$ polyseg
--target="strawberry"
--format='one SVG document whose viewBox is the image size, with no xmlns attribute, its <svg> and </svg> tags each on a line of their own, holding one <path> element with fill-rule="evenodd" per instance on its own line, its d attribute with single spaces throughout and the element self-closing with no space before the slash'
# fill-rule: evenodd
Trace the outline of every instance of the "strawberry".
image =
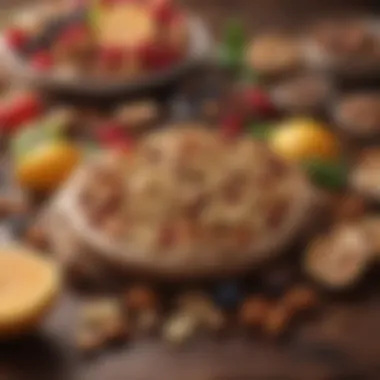
<svg viewBox="0 0 380 380">
<path fill-rule="evenodd" d="M 27 42 L 29 38 L 28 33 L 21 29 L 15 28 L 10 28 L 4 32 L 5 41 L 10 48 L 17 50 L 19 50 L 24 47 Z"/>
<path fill-rule="evenodd" d="M 249 88 L 242 92 L 242 99 L 248 114 L 255 116 L 262 117 L 274 116 L 275 112 L 275 107 L 268 93 L 261 89 L 262 88 L 255 87 Z"/>
<path fill-rule="evenodd" d="M 45 72 L 52 68 L 54 64 L 54 61 L 52 56 L 49 52 L 45 51 L 41 51 L 36 53 L 31 57 L 30 62 L 31 67 L 38 71 L 43 72 Z"/>
</svg>

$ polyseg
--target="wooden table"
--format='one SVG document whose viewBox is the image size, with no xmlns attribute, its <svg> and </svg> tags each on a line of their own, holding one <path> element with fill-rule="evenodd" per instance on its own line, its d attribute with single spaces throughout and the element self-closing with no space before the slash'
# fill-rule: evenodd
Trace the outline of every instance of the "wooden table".
<svg viewBox="0 0 380 380">
<path fill-rule="evenodd" d="M 327 304 L 318 319 L 304 324 L 289 337 L 281 342 L 272 342 L 258 338 L 250 339 L 238 333 L 220 340 L 198 340 L 181 349 L 174 349 L 159 341 L 132 341 L 126 348 L 107 352 L 91 360 L 80 358 L 73 347 L 72 325 L 75 320 L 75 297 L 64 295 L 58 307 L 40 333 L 13 343 L 0 345 L 0 380 L 290 380 L 380 380 L 380 291 L 372 284 L 371 290 L 365 289 L 357 294 L 355 302 L 342 300 Z M 351 11 L 376 10 L 376 0 L 359 1 L 347 0 L 292 1 L 278 0 L 187 0 L 190 6 L 201 13 L 211 24 L 216 33 L 220 31 L 227 16 L 241 16 L 249 28 L 254 31 L 267 26 L 305 24 L 312 18 L 324 14 Z M 21 0 L 2 0 L 3 10 L 13 7 Z"/>
</svg>

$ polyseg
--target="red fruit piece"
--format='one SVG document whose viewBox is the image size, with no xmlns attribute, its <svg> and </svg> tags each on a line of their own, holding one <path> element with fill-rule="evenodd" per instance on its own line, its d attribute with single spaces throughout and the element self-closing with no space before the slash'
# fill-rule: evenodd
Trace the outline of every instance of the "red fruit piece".
<svg viewBox="0 0 380 380">
<path fill-rule="evenodd" d="M 172 1 L 168 0 L 157 0 L 153 2 L 152 7 L 153 18 L 161 25 L 168 26 L 168 25 L 174 18 L 177 12 L 176 11 L 175 7 L 173 5 Z"/>
<path fill-rule="evenodd" d="M 126 54 L 121 48 L 117 47 L 109 47 L 105 48 L 101 48 L 99 55 L 99 60 L 102 66 L 106 68 L 117 69 L 122 67 Z"/>
<path fill-rule="evenodd" d="M 10 28 L 4 32 L 5 41 L 10 48 L 17 50 L 21 49 L 25 45 L 29 38 L 28 34 L 24 30 L 16 28 Z"/>
<path fill-rule="evenodd" d="M 73 45 L 88 38 L 89 32 L 87 26 L 83 25 L 72 25 L 62 32 L 58 39 L 57 43 L 67 46 Z"/>
<path fill-rule="evenodd" d="M 29 94 L 23 94 L 11 100 L 10 103 L 4 105 L 0 109 L 0 123 L 4 129 L 8 133 L 13 132 L 18 129 L 24 124 L 29 122 L 41 115 L 43 109 L 43 105 L 41 99 L 33 94 L 27 93 Z"/>
<path fill-rule="evenodd" d="M 52 56 L 49 52 L 43 51 L 35 53 L 32 57 L 31 56 L 30 63 L 31 67 L 41 72 L 45 72 L 52 68 L 54 64 L 54 61 Z"/>
<path fill-rule="evenodd" d="M 244 91 L 242 95 L 243 101 L 247 109 L 248 113 L 252 115 L 257 116 L 265 117 L 273 115 L 275 112 L 275 108 L 271 98 L 270 98 L 269 94 L 260 88 L 251 88 Z"/>
<path fill-rule="evenodd" d="M 231 138 L 235 137 L 241 134 L 243 130 L 244 126 L 244 122 L 242 117 L 238 115 L 230 115 L 226 117 L 222 120 L 221 130 L 222 128 L 222 134 L 224 137 Z"/>
<path fill-rule="evenodd" d="M 167 68 L 171 66 L 180 60 L 181 56 L 177 50 L 170 46 L 166 45 L 162 45 L 150 43 L 139 50 L 138 55 L 144 67 L 148 69 L 153 69 L 158 70 Z"/>
</svg>

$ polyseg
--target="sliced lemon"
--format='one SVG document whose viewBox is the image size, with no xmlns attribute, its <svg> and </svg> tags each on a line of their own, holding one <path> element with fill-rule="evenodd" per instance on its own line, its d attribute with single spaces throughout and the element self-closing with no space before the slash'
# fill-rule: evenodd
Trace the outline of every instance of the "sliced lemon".
<svg viewBox="0 0 380 380">
<path fill-rule="evenodd" d="M 132 47 L 139 46 L 145 42 L 153 40 L 157 32 L 155 23 L 149 10 L 141 4 L 131 3 L 126 4 L 120 4 L 110 7 L 105 7 L 99 14 L 95 28 L 100 45 L 107 46 L 113 46 Z"/>
<path fill-rule="evenodd" d="M 278 154 L 286 159 L 297 162 L 312 158 L 327 159 L 333 159 L 338 157 L 340 152 L 340 147 L 337 138 L 323 125 L 311 119 L 303 119 L 301 118 L 288 121 L 278 127 L 272 135 L 270 143 L 271 148 Z"/>
<path fill-rule="evenodd" d="M 60 278 L 58 269 L 53 263 L 35 254 L 27 252 L 21 248 L 2 248 L 0 251 L 0 338 L 8 337 L 17 334 L 28 331 L 36 327 L 50 309 L 59 292 L 60 286 Z"/>
<path fill-rule="evenodd" d="M 81 151 L 77 147 L 70 143 L 65 141 L 55 141 L 47 141 L 38 145 L 30 151 L 25 154 L 18 162 L 15 169 L 17 179 L 22 186 L 30 190 L 43 191 L 51 191 L 56 189 L 68 176 L 81 159 Z"/>
</svg>

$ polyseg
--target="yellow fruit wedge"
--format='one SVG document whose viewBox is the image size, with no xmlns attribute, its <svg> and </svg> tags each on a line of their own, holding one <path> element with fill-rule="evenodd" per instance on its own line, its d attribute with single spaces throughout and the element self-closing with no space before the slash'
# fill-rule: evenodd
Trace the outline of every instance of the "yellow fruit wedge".
<svg viewBox="0 0 380 380">
<path fill-rule="evenodd" d="M 339 156 L 340 150 L 339 142 L 332 132 L 319 123 L 313 120 L 300 118 L 288 121 L 278 127 L 272 135 L 269 143 L 272 149 L 278 154 L 284 158 L 294 162 L 301 162 L 306 159 L 314 158 L 323 159 L 333 159 Z"/>
<path fill-rule="evenodd" d="M 157 32 L 156 25 L 152 16 L 147 7 L 137 3 L 126 3 L 124 4 L 118 4 L 113 7 L 104 7 L 97 18 L 97 24 L 95 28 L 101 46 L 138 47 L 145 42 L 153 40 Z"/>
<path fill-rule="evenodd" d="M 51 308 L 59 293 L 60 287 L 60 277 L 58 268 L 51 262 L 37 255 L 20 248 L 0 248 L 0 339 L 7 339 L 13 336 L 33 330 L 41 322 L 43 318 Z"/>
<path fill-rule="evenodd" d="M 66 179 L 79 162 L 81 157 L 81 152 L 79 148 L 68 142 L 64 141 L 50 141 L 39 145 L 29 151 L 16 163 L 15 172 L 16 178 L 21 186 L 29 190 L 40 191 L 53 191 Z"/>
</svg>

